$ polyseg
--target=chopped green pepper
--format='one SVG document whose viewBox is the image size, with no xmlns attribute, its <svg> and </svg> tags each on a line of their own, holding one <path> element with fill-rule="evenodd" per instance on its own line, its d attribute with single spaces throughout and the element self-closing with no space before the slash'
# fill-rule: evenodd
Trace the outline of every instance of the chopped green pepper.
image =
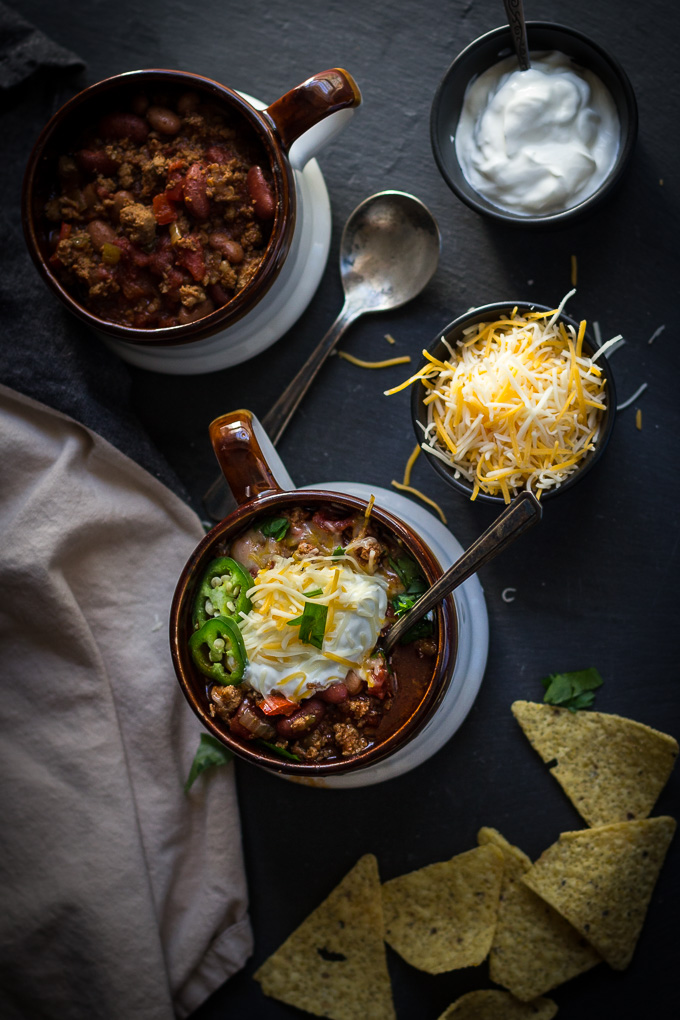
<svg viewBox="0 0 680 1020">
<path fill-rule="evenodd" d="M 247 661 L 247 654 L 241 633 L 235 621 L 231 618 L 218 616 L 207 620 L 200 629 L 194 632 L 189 639 L 189 646 L 194 663 L 203 674 L 209 677 L 215 682 L 224 685 L 238 684 L 242 681 Z"/>
<path fill-rule="evenodd" d="M 217 616 L 239 618 L 241 612 L 248 614 L 252 604 L 246 593 L 253 585 L 253 578 L 237 561 L 229 557 L 220 557 L 211 562 L 202 579 L 194 605 L 192 618 L 194 627 L 201 627 L 208 620 Z"/>
</svg>

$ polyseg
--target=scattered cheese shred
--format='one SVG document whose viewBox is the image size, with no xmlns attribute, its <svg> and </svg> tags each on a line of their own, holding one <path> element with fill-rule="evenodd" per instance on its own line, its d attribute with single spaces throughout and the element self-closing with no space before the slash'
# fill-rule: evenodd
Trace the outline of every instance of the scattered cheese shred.
<svg viewBox="0 0 680 1020">
<path fill-rule="evenodd" d="M 472 500 L 481 492 L 502 497 L 506 503 L 525 487 L 539 495 L 564 481 L 595 446 L 606 401 L 605 381 L 600 366 L 582 352 L 586 322 L 581 323 L 578 331 L 558 320 L 561 307 L 550 312 L 508 317 L 494 322 L 481 322 L 466 330 L 454 349 L 446 344 L 450 356 L 442 361 L 423 351 L 427 363 L 405 382 L 386 393 L 395 393 L 419 379 L 426 389 L 427 423 L 421 449 L 444 462 L 472 484 Z"/>
<path fill-rule="evenodd" d="M 384 337 L 388 343 L 393 344 L 397 343 L 396 342 L 395 338 L 390 334 L 389 333 L 384 335 Z"/>
<path fill-rule="evenodd" d="M 408 459 L 405 468 L 402 483 L 405 486 L 409 486 L 413 466 L 420 453 L 420 445 L 416 445 Z"/>
<path fill-rule="evenodd" d="M 642 411 L 639 407 L 636 411 L 635 422 L 636 428 L 641 431 L 642 429 Z"/>
<path fill-rule="evenodd" d="M 364 513 L 365 518 L 368 519 L 372 511 L 373 506 L 375 502 L 375 497 L 372 493 L 371 495 Z"/>
<path fill-rule="evenodd" d="M 436 510 L 444 524 L 446 524 L 447 520 L 443 512 L 437 503 L 428 497 L 419 490 L 409 485 L 403 484 L 396 481 L 392 480 L 391 484 L 397 489 L 401 491 L 405 491 L 411 493 Z"/>
<path fill-rule="evenodd" d="M 407 355 L 379 361 L 371 362 L 360 359 L 346 352 L 339 350 L 337 352 L 338 356 L 359 367 L 369 369 L 377 369 L 389 367 L 396 365 L 410 363 L 411 357 Z"/>
</svg>

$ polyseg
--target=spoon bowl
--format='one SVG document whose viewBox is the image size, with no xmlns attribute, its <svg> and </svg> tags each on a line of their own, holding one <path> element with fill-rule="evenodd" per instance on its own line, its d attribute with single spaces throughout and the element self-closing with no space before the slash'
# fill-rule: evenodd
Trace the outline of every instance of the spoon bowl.
<svg viewBox="0 0 680 1020">
<path fill-rule="evenodd" d="M 340 248 L 340 272 L 345 299 L 342 310 L 328 331 L 267 414 L 262 419 L 262 423 L 274 446 L 278 442 L 294 413 L 325 362 L 350 324 L 364 313 L 386 311 L 400 307 L 417 296 L 431 279 L 438 265 L 441 243 L 438 225 L 427 207 L 416 197 L 400 191 L 383 191 L 367 198 L 352 212 L 343 230 Z M 204 508 L 212 520 L 221 521 L 233 504 L 224 477 L 221 473 L 203 496 Z"/>
</svg>

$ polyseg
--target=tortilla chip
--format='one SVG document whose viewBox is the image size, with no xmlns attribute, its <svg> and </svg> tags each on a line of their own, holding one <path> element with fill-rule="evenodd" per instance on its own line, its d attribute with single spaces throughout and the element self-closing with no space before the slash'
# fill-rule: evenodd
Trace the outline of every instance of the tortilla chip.
<svg viewBox="0 0 680 1020">
<path fill-rule="evenodd" d="M 639 936 L 658 875 L 676 826 L 674 819 L 664 816 L 647 819 L 615 823 L 592 829 L 562 833 L 557 842 L 545 851 L 521 881 L 555 908 L 582 934 L 614 969 L 623 970 L 630 962 Z"/>
<path fill-rule="evenodd" d="M 510 844 L 495 829 L 482 828 L 477 835 L 480 845 L 497 845 L 504 854 L 504 872 L 501 888 L 497 926 L 490 952 L 489 971 L 491 980 L 509 989 L 516 998 L 528 1002 L 601 962 L 601 958 L 589 944 L 565 919 L 520 880 L 531 867 L 531 859 L 518 848 Z"/>
<path fill-rule="evenodd" d="M 510 993 L 498 990 L 478 990 L 466 994 L 458 999 L 442 1013 L 438 1020 L 550 1020 L 557 1014 L 557 1005 L 550 999 L 540 998 L 528 1003 L 517 1001 Z"/>
<path fill-rule="evenodd" d="M 369 854 L 363 856 L 332 892 L 261 966 L 254 976 L 260 983 L 265 994 L 314 1014 L 336 1020 L 365 1020 L 369 1016 L 378 1020 L 394 1020 L 395 1016 L 385 951 L 380 883 L 376 856 Z"/>
<path fill-rule="evenodd" d="M 386 941 L 411 965 L 432 975 L 481 963 L 489 952 L 495 928 L 503 866 L 503 856 L 496 846 L 477 847 L 447 861 L 434 864 L 384 883 L 382 891 Z"/>
<path fill-rule="evenodd" d="M 587 711 L 575 712 L 545 704 L 516 701 L 512 706 L 512 711 L 530 742 L 545 762 L 558 761 L 550 770 L 585 821 L 592 826 L 644 818 L 649 815 L 672 770 L 678 751 L 678 743 L 674 738 L 642 724 L 616 715 Z"/>
</svg>

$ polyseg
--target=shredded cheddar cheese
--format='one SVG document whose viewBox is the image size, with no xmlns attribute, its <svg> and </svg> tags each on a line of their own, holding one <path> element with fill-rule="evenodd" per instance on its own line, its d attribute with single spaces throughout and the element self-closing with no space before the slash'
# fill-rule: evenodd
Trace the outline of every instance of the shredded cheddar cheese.
<svg viewBox="0 0 680 1020">
<path fill-rule="evenodd" d="M 409 486 L 413 466 L 420 453 L 420 445 L 416 445 L 408 459 L 405 468 L 402 483 L 405 486 Z"/>
<path fill-rule="evenodd" d="M 642 429 L 642 411 L 639 407 L 636 411 L 635 422 L 636 428 L 641 431 Z"/>
<path fill-rule="evenodd" d="M 534 312 L 477 324 L 466 330 L 454 349 L 445 341 L 450 356 L 442 361 L 423 351 L 427 363 L 405 382 L 386 393 L 394 393 L 419 380 L 426 390 L 427 421 L 421 449 L 444 462 L 472 484 L 472 500 L 481 492 L 502 497 L 506 503 L 525 487 L 538 495 L 566 480 L 597 443 L 602 413 L 606 408 L 605 381 L 595 353 L 591 359 L 582 352 L 586 322 L 576 330 L 559 319 L 560 308 L 549 312 Z"/>
<path fill-rule="evenodd" d="M 391 483 L 397 490 L 409 492 L 414 495 L 433 508 L 439 515 L 443 523 L 446 524 L 447 520 L 443 512 L 437 503 L 416 488 L 406 484 L 400 483 L 393 479 Z"/>
<path fill-rule="evenodd" d="M 360 359 L 344 351 L 337 351 L 338 356 L 359 367 L 369 369 L 377 369 L 389 367 L 396 365 L 408 363 L 411 361 L 411 357 L 407 355 L 379 361 L 371 362 Z"/>
</svg>

